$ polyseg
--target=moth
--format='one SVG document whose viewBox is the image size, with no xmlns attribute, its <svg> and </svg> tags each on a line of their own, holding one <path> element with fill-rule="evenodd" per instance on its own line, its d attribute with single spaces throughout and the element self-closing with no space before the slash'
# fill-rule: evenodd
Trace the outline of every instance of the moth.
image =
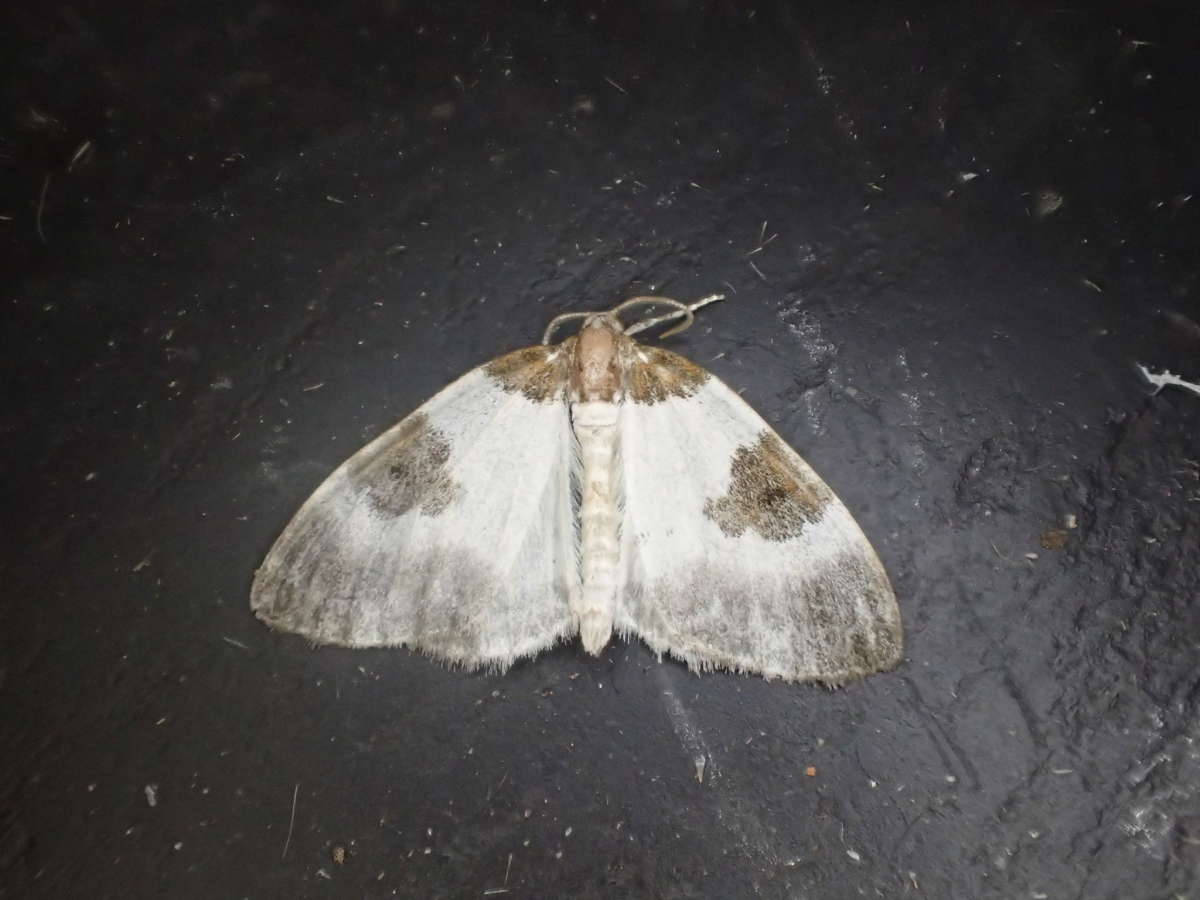
<svg viewBox="0 0 1200 900">
<path fill-rule="evenodd" d="M 722 668 L 775 678 L 836 684 L 896 665 L 902 654 L 899 608 L 881 562 L 856 522 L 823 480 L 728 386 L 679 354 L 634 340 L 639 332 L 673 322 L 663 338 L 691 326 L 696 309 L 723 297 L 714 294 L 691 304 L 660 297 L 634 297 L 606 311 L 566 313 L 551 320 L 541 344 L 509 353 L 468 372 L 347 460 L 307 500 L 275 543 L 254 578 L 250 605 L 267 624 L 320 643 L 352 647 L 407 646 L 458 666 L 497 670 L 578 634 L 586 651 L 598 655 L 614 635 L 640 637 L 658 654 L 679 658 L 696 671 Z M 652 303 L 669 310 L 625 325 L 621 316 Z M 578 334 L 551 344 L 560 325 L 581 320 Z"/>
</svg>

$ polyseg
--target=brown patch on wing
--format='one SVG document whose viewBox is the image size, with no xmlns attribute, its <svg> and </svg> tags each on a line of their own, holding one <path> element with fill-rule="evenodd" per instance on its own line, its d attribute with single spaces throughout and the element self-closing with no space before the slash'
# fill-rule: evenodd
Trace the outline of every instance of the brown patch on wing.
<svg viewBox="0 0 1200 900">
<path fill-rule="evenodd" d="M 401 432 L 384 454 L 384 459 L 371 467 L 367 472 L 374 473 L 381 463 L 387 475 L 382 478 L 361 473 L 350 473 L 351 480 L 358 482 L 376 509 L 397 518 L 416 506 L 427 516 L 438 516 L 457 496 L 461 489 L 446 470 L 451 448 L 443 433 L 431 426 L 425 414 L 418 412 L 410 416 L 401 427 Z"/>
<path fill-rule="evenodd" d="M 654 404 L 672 397 L 690 397 L 711 377 L 707 371 L 679 354 L 657 347 L 640 345 L 630 340 L 627 360 L 625 364 L 627 397 L 634 402 L 644 404 Z"/>
<path fill-rule="evenodd" d="M 484 366 L 484 371 L 506 391 L 522 393 L 526 398 L 537 403 L 560 400 L 566 385 L 570 360 L 576 339 L 572 337 L 555 346 L 534 346 L 515 351 L 491 361 Z"/>
<path fill-rule="evenodd" d="M 821 481 L 810 479 L 792 464 L 787 447 L 772 433 L 765 430 L 755 444 L 738 448 L 731 461 L 731 482 L 726 496 L 706 500 L 704 512 L 729 537 L 738 537 L 748 529 L 771 541 L 784 541 L 798 536 L 806 525 L 817 522 L 833 495 Z"/>
</svg>

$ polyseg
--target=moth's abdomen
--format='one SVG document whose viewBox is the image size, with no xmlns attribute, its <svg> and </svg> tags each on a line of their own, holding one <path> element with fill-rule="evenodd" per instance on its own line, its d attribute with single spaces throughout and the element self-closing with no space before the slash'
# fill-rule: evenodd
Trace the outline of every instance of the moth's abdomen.
<svg viewBox="0 0 1200 900">
<path fill-rule="evenodd" d="M 572 404 L 572 425 L 579 443 L 582 468 L 580 517 L 582 590 L 576 611 L 583 645 L 588 652 L 597 656 L 610 639 L 614 615 L 619 546 L 621 487 L 617 462 L 619 405 L 606 402 L 578 402 Z"/>
</svg>

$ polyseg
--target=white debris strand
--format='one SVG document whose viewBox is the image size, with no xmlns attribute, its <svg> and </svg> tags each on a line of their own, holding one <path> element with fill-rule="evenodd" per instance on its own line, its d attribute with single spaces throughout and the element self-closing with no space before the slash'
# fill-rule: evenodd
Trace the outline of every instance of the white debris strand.
<svg viewBox="0 0 1200 900">
<path fill-rule="evenodd" d="M 1167 370 L 1154 374 L 1141 364 L 1137 364 L 1138 369 L 1147 382 L 1154 387 L 1153 393 L 1157 394 L 1163 388 L 1169 386 L 1177 386 L 1196 394 L 1200 397 L 1200 384 L 1189 382 L 1177 375 Z"/>
</svg>

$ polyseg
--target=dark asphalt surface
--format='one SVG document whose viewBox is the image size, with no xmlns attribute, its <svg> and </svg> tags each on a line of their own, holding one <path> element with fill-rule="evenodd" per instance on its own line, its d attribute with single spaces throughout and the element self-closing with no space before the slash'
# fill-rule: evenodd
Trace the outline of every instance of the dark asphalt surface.
<svg viewBox="0 0 1200 900">
<path fill-rule="evenodd" d="M 1183 4 L 1105 6 L 725 3 L 382 3 L 13 4 L 0 13 L 0 263 L 3 273 L 0 621 L 0 898 L 460 898 L 1196 898 L 1200 887 L 1200 397 L 1176 387 L 1151 396 L 1134 363 L 1200 382 L 1200 17 Z M 537 339 L 552 315 L 653 291 L 688 299 L 722 289 L 730 296 L 668 342 L 740 390 L 838 491 L 879 550 L 899 596 L 908 642 L 901 667 L 836 691 L 720 674 L 697 677 L 637 644 L 616 643 L 598 660 L 567 644 L 498 676 L 459 673 L 407 652 L 319 649 L 264 628 L 247 609 L 252 572 L 293 512 L 337 463 L 467 368 Z"/>
</svg>

